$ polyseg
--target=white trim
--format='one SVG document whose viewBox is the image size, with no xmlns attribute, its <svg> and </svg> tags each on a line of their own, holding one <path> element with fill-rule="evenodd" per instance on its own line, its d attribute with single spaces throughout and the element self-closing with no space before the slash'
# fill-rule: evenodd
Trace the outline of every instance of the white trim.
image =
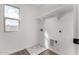
<svg viewBox="0 0 79 59">
<path fill-rule="evenodd" d="M 54 49 L 50 48 L 48 49 L 58 54 L 59 55 L 63 55 L 65 54 L 58 52 L 60 51 L 58 51 Z"/>
</svg>

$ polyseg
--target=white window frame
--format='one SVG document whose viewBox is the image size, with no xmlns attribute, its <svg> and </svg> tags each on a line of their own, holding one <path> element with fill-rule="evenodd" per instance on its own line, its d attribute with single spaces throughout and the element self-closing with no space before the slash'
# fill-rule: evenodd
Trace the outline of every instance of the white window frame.
<svg viewBox="0 0 79 59">
<path fill-rule="evenodd" d="M 2 7 L 4 7 L 4 32 L 16 32 L 18 30 L 14 31 L 7 31 L 6 28 L 6 23 L 5 25 L 6 19 L 17 20 L 19 22 L 18 29 L 19 31 L 20 25 L 20 9 L 21 8 L 10 5 L 6 4 Z M 19 14 L 17 15 L 19 15 L 19 19 L 8 17 L 5 16 L 5 5 L 15 8 L 17 8 L 19 10 Z"/>
</svg>

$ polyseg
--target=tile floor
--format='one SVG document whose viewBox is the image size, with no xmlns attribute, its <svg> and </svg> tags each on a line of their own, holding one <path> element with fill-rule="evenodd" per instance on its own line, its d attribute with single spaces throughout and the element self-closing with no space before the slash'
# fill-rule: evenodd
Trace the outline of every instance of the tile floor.
<svg viewBox="0 0 79 59">
<path fill-rule="evenodd" d="M 46 50 L 46 48 L 45 48 L 39 44 L 37 45 L 36 45 L 27 49 L 28 52 L 32 55 L 37 55 L 42 52 Z"/>
</svg>

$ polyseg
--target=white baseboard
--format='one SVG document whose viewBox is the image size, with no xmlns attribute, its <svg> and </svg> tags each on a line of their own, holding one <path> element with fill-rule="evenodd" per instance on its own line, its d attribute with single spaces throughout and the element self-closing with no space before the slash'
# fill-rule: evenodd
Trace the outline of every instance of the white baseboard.
<svg viewBox="0 0 79 59">
<path fill-rule="evenodd" d="M 56 50 L 51 48 L 49 48 L 50 50 L 58 54 L 59 55 L 63 55 L 63 54 Z"/>
</svg>

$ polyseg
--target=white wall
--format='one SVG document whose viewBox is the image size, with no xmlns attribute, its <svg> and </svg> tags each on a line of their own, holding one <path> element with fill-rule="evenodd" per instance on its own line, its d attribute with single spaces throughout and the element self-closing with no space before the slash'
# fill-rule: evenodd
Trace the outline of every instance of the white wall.
<svg viewBox="0 0 79 59">
<path fill-rule="evenodd" d="M 60 35 L 60 39 L 59 37 L 60 45 L 59 43 L 60 47 L 59 48 L 62 53 L 65 54 L 75 54 L 76 53 L 75 46 L 73 43 L 73 22 L 74 24 L 73 20 L 74 20 L 73 12 L 72 12 L 65 14 L 60 20 L 60 28 L 62 29 L 62 33 Z"/>
<path fill-rule="evenodd" d="M 76 21 L 76 25 L 75 26 L 76 30 L 75 28 L 76 35 L 76 39 L 77 37 L 79 40 L 79 4 L 75 5 L 75 11 L 76 9 L 75 14 L 76 20 L 75 18 Z M 79 56 L 79 45 L 78 44 L 74 45 L 76 46 L 76 54 L 78 54 Z"/>
<path fill-rule="evenodd" d="M 51 17 L 46 19 L 45 24 L 46 22 L 47 30 L 49 35 L 49 39 L 57 40 L 58 42 L 56 45 L 51 47 L 52 46 L 48 47 L 51 48 L 55 50 L 56 51 L 60 52 L 62 54 L 75 54 L 76 52 L 75 45 L 73 43 L 73 18 L 74 20 L 73 12 L 68 12 L 70 13 L 67 13 L 64 15 L 59 19 L 58 19 L 55 17 Z M 60 33 L 57 31 L 61 30 L 63 32 Z"/>
<path fill-rule="evenodd" d="M 39 16 L 38 17 L 42 15 L 51 11 L 57 8 L 65 5 L 66 4 L 41 4 L 39 8 L 39 13 L 38 11 Z M 41 34 L 39 35 L 41 40 L 41 43 L 40 43 L 44 48 L 45 46 L 44 35 L 44 31 L 39 33 Z M 43 21 L 44 23 L 44 19 L 41 18 L 37 20 L 39 21 L 38 24 L 39 22 L 39 27 L 41 28 L 45 28 L 43 27 L 44 25 Z"/>
<path fill-rule="evenodd" d="M 34 45 L 39 43 L 39 35 L 38 37 L 39 33 L 38 22 L 35 18 L 38 16 L 38 12 L 37 14 L 38 10 L 37 6 L 33 5 L 21 5 L 17 4 L 19 5 L 14 5 L 20 8 L 20 19 L 21 17 L 20 24 L 20 28 L 18 32 L 4 32 L 4 26 L 3 11 L 3 5 L 0 5 L 0 54 L 7 54 L 12 53 L 19 50 L 30 47 Z"/>
<path fill-rule="evenodd" d="M 73 26 L 74 25 L 74 21 L 73 20 L 76 19 L 74 18 L 76 16 L 73 14 L 74 11 L 73 12 L 70 12 L 64 15 L 63 15 L 63 17 L 59 20 L 58 21 L 57 20 L 55 21 L 55 20 L 53 20 L 54 18 L 48 18 L 46 21 L 49 24 L 48 26 L 50 26 L 49 28 L 50 28 L 50 32 L 52 30 L 53 32 L 50 33 L 54 33 L 54 34 L 52 34 L 52 36 L 57 36 L 57 37 L 54 37 L 52 39 L 54 39 L 54 38 L 57 39 L 58 38 L 58 43 L 57 46 L 54 46 L 53 49 L 58 50 L 58 52 L 60 52 L 61 54 L 76 54 L 76 47 L 75 47 L 75 44 L 73 44 L 73 39 L 75 36 L 74 36 L 75 35 L 73 29 L 75 27 Z M 55 9 L 55 8 L 61 7 L 61 6 L 64 6 L 64 5 L 44 5 L 41 7 L 41 9 L 40 9 L 40 15 L 42 15 L 42 14 L 49 12 Z M 62 30 L 62 33 L 59 34 L 58 31 L 60 29 Z M 52 24 L 52 26 L 50 26 Z M 51 28 L 53 28 L 51 29 Z M 55 30 L 55 29 L 57 29 Z M 42 34 L 42 35 L 44 35 Z M 73 34 L 74 34 L 74 35 Z"/>
</svg>

